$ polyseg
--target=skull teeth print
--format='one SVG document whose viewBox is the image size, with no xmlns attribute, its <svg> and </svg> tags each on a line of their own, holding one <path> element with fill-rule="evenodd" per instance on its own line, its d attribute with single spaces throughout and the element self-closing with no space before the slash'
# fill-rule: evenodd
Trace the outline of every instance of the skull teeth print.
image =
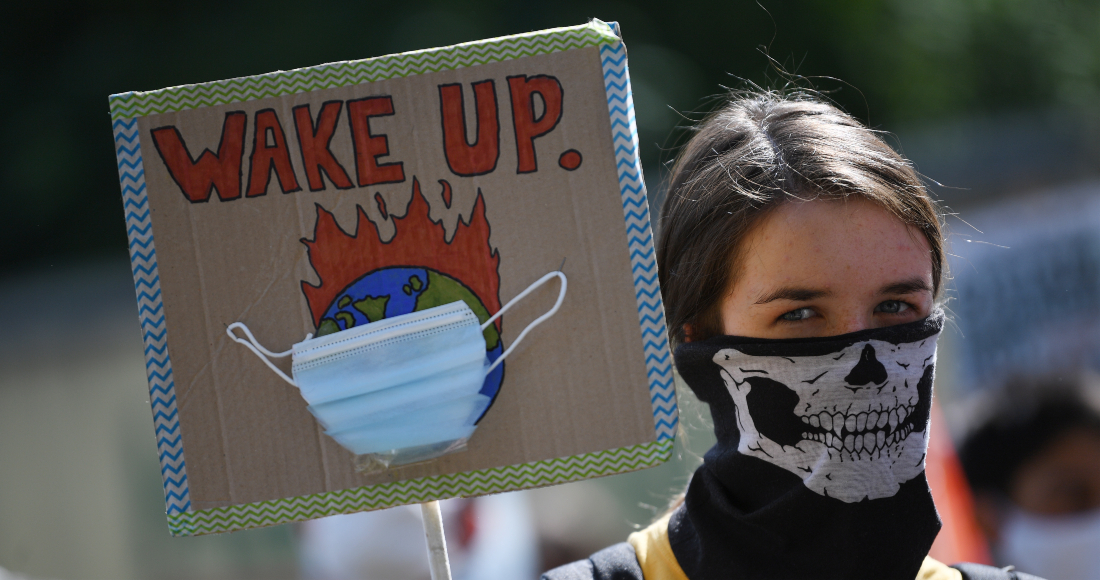
<svg viewBox="0 0 1100 580">
<path fill-rule="evenodd" d="M 718 350 L 713 359 L 722 369 L 722 377 L 736 407 L 739 452 L 767 461 L 798 475 L 810 490 L 848 503 L 894 495 L 901 484 L 917 476 L 923 469 L 935 352 L 935 337 L 901 344 L 868 339 L 841 347 L 831 353 L 808 356 L 751 356 L 733 348 Z"/>
<path fill-rule="evenodd" d="M 848 448 L 843 442 L 851 440 L 854 446 L 862 445 L 862 449 L 873 453 L 882 450 L 907 436 L 913 429 L 913 424 L 904 422 L 904 417 L 912 417 L 916 406 L 909 407 L 897 407 L 888 411 L 874 411 L 850 415 L 830 414 L 824 411 L 817 415 L 802 416 L 801 420 L 808 430 L 802 433 L 801 438 L 822 442 L 838 450 L 859 451 L 859 449 Z M 827 442 L 826 435 L 831 435 Z M 862 439 L 862 444 L 856 442 Z M 854 428 L 848 429 L 849 424 Z M 837 442 L 834 446 L 831 441 Z"/>
</svg>

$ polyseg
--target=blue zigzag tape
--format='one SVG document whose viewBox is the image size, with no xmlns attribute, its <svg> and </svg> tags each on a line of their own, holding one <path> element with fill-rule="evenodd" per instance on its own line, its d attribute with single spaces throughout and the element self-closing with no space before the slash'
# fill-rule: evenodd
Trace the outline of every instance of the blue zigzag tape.
<svg viewBox="0 0 1100 580">
<path fill-rule="evenodd" d="M 669 430 L 674 431 L 678 423 L 678 418 L 674 417 L 670 421 L 662 418 L 656 422 L 656 426 L 659 430 L 662 426 Z"/>
<path fill-rule="evenodd" d="M 149 300 L 151 301 L 159 299 L 161 295 L 160 289 L 156 289 L 154 293 L 150 295 L 150 294 L 143 290 L 138 294 L 137 298 L 139 301 L 143 299 Z"/>
<path fill-rule="evenodd" d="M 141 279 L 137 279 L 135 284 L 135 288 L 139 288 L 144 285 L 152 289 L 154 285 L 159 284 L 159 275 L 157 275 L 151 280 Z"/>
<path fill-rule="evenodd" d="M 152 226 L 151 222 L 143 228 L 139 228 L 136 224 L 132 225 L 128 228 L 127 233 L 133 235 L 135 232 L 144 235 L 148 234 Z"/>
<path fill-rule="evenodd" d="M 155 379 L 159 380 L 163 382 L 168 382 L 172 374 L 171 368 L 168 368 L 166 372 L 162 374 L 156 371 L 149 371 L 149 379 L 151 380 Z"/>
<path fill-rule="evenodd" d="M 171 516 L 175 515 L 179 515 L 189 510 L 191 506 L 191 502 L 189 500 L 183 505 L 169 505 L 166 511 L 167 515 Z M 193 529 L 193 526 L 186 526 L 182 529 L 186 529 L 190 530 Z M 186 493 L 183 495 L 187 495 Z"/>
<path fill-rule="evenodd" d="M 183 459 L 182 439 L 171 367 L 167 351 L 165 322 L 155 248 L 153 244 L 152 225 L 139 134 L 137 130 L 137 118 L 113 120 L 115 149 L 131 255 L 131 264 L 143 335 L 144 349 L 157 442 L 164 481 L 166 507 L 169 514 L 179 514 L 190 508 L 188 480 Z"/>
<path fill-rule="evenodd" d="M 627 145 L 618 145 L 614 152 L 616 156 L 622 153 L 630 156 L 631 160 L 636 163 L 635 159 L 636 150 L 634 146 L 632 145 L 628 147 Z"/>
<path fill-rule="evenodd" d="M 620 171 L 619 180 L 621 188 L 622 186 L 622 182 L 626 181 L 630 181 L 636 183 L 642 183 L 641 176 L 636 172 L 628 170 L 624 171 Z M 629 197 L 633 198 L 631 199 L 638 197 L 633 195 Z"/>
<path fill-rule="evenodd" d="M 620 83 L 616 83 L 605 76 L 605 90 L 610 91 L 623 92 L 628 91 L 629 86 L 629 82 L 625 79 Z"/>
<path fill-rule="evenodd" d="M 142 207 L 147 207 L 148 203 L 147 195 L 143 196 L 140 194 L 145 192 L 146 183 L 143 183 L 136 189 L 129 185 L 126 185 L 123 189 L 123 195 L 125 200 L 124 205 L 124 209 L 128 207 L 132 206 L 136 209 L 140 209 Z"/>
<path fill-rule="evenodd" d="M 628 99 L 630 99 L 630 93 L 619 95 L 621 94 L 612 94 L 607 100 L 609 105 L 615 102 L 623 103 L 623 107 L 628 105 Z"/>
<path fill-rule="evenodd" d="M 610 111 L 612 115 L 619 114 L 629 118 L 633 120 L 633 111 L 634 109 L 632 103 L 625 108 L 617 106 L 613 107 Z"/>
<path fill-rule="evenodd" d="M 666 395 L 662 396 L 659 392 L 654 393 L 651 397 L 651 403 L 656 403 L 658 400 L 667 403 L 671 402 L 675 397 L 675 391 L 670 391 Z"/>
<path fill-rule="evenodd" d="M 161 326 L 164 322 L 164 317 L 162 314 L 159 318 L 155 319 L 148 317 L 142 319 L 142 325 L 148 325 L 156 327 L 157 326 Z"/>
<path fill-rule="evenodd" d="M 135 276 L 139 274 L 154 275 L 157 269 L 158 268 L 155 262 L 147 266 L 135 263 L 132 269 Z"/>
<path fill-rule="evenodd" d="M 658 326 L 650 328 L 645 328 L 643 331 L 643 339 L 647 336 L 645 335 L 661 336 L 665 333 L 665 329 L 663 324 Z"/>
<path fill-rule="evenodd" d="M 124 171 L 120 173 L 120 182 L 124 182 L 128 180 L 135 182 L 135 183 L 144 178 L 144 172 L 143 168 L 136 173 L 133 173 L 128 171 Z M 139 163 L 140 166 L 140 160 Z"/>
<path fill-rule="evenodd" d="M 609 48 L 605 47 L 601 47 L 601 53 L 604 53 L 601 60 L 605 68 L 604 77 L 605 79 L 612 75 L 621 78 L 628 72 L 624 69 L 620 70 L 609 68 L 609 65 L 617 67 L 625 62 L 626 58 L 626 54 L 621 54 L 620 50 Z M 620 55 L 616 57 L 610 56 L 612 53 Z"/>
<path fill-rule="evenodd" d="M 150 214 L 150 210 L 146 209 L 143 214 L 139 214 L 135 211 L 131 211 L 127 213 L 125 219 L 128 221 L 132 219 L 138 221 L 143 221 L 149 218 Z"/>
<path fill-rule="evenodd" d="M 621 117 L 615 117 L 612 122 L 612 129 L 613 131 L 620 126 L 626 129 L 630 130 L 632 135 L 637 135 L 636 130 L 634 130 L 629 122 L 630 119 L 625 118 L 620 116 Z"/>
<path fill-rule="evenodd" d="M 151 316 L 156 315 L 162 310 L 163 306 L 163 302 L 157 300 L 155 308 L 147 305 L 142 305 L 139 309 L 139 315 L 145 314 L 147 313 Z"/>
<path fill-rule="evenodd" d="M 153 240 L 152 238 L 148 238 L 143 241 L 140 239 L 133 238 L 135 239 L 131 239 L 129 246 L 132 249 L 136 245 L 140 246 L 143 248 L 148 248 L 149 245 L 152 244 Z"/>
<path fill-rule="evenodd" d="M 175 396 L 171 388 L 175 385 L 170 384 L 168 385 L 157 385 L 150 388 L 150 397 L 156 397 L 158 393 L 162 394 L 167 397 L 173 397 L 172 402 L 174 402 L 174 398 Z"/>
<path fill-rule="evenodd" d="M 169 477 L 165 477 L 163 484 L 163 486 L 166 490 L 170 487 L 181 488 L 185 485 L 188 479 L 187 475 L 183 474 L 179 479 L 173 479 Z"/>
<path fill-rule="evenodd" d="M 670 377 L 671 378 L 666 379 L 663 381 L 656 379 L 651 379 L 651 385 L 654 390 L 666 391 L 673 390 L 674 379 Z"/>
<path fill-rule="evenodd" d="M 677 423 L 675 397 L 671 379 L 670 353 L 663 323 L 664 318 L 657 281 L 655 255 L 649 221 L 649 212 L 638 154 L 638 144 L 632 96 L 630 91 L 625 49 L 621 42 L 600 46 L 601 61 L 612 129 L 613 144 L 620 187 L 639 314 L 639 319 L 654 411 L 655 428 L 659 442 L 674 438 Z"/>
<path fill-rule="evenodd" d="M 179 500 L 183 500 L 184 496 L 188 493 L 184 490 L 181 494 L 174 491 L 169 491 L 167 496 Z"/>
<path fill-rule="evenodd" d="M 648 370 L 647 374 L 650 375 L 656 374 L 659 375 L 667 375 L 671 373 L 672 369 L 671 365 L 666 364 L 661 366 L 653 366 Z"/>
<path fill-rule="evenodd" d="M 125 155 L 132 156 L 136 154 L 140 154 L 140 143 L 136 143 L 130 148 L 120 144 L 116 149 L 116 154 L 121 155 Z M 134 136 L 136 137 L 136 133 Z"/>
<path fill-rule="evenodd" d="M 118 167 L 120 170 L 124 167 L 128 167 L 134 169 L 138 169 L 142 164 L 142 160 L 139 158 L 133 161 L 129 161 L 125 159 L 120 159 L 118 163 Z"/>
<path fill-rule="evenodd" d="M 658 414 L 663 415 L 663 417 L 658 418 L 661 419 L 667 418 L 667 420 L 674 421 L 676 420 L 676 409 L 674 405 L 670 404 L 658 404 L 654 407 L 657 409 Z"/>
<path fill-rule="evenodd" d="M 169 397 L 166 399 L 152 396 L 153 390 L 149 390 L 152 398 L 150 406 L 155 407 L 160 406 L 170 410 L 177 401 L 175 393 L 165 393 Z"/>
<path fill-rule="evenodd" d="M 670 357 L 670 353 L 666 352 L 663 355 L 659 356 L 655 354 L 649 354 L 645 359 L 647 363 L 654 361 L 658 363 L 667 363 Z"/>
<path fill-rule="evenodd" d="M 170 426 L 166 425 L 157 425 L 155 428 L 155 434 L 159 436 L 162 432 L 170 434 L 175 432 L 179 430 L 179 423 Z"/>
<path fill-rule="evenodd" d="M 630 157 L 624 157 L 617 162 L 617 166 L 621 172 L 624 166 L 629 169 L 630 168 L 634 168 L 639 166 L 636 158 Z"/>
</svg>

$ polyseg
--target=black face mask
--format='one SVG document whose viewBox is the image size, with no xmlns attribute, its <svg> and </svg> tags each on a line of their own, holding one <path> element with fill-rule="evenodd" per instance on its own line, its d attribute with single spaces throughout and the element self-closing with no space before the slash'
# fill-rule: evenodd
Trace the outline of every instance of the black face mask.
<svg viewBox="0 0 1100 580">
<path fill-rule="evenodd" d="M 940 527 L 924 471 L 937 338 L 945 316 L 939 310 L 923 321 L 826 338 L 770 340 L 723 336 L 679 346 L 675 355 L 677 369 L 696 395 L 710 407 L 718 440 L 693 478 L 683 507 L 673 516 L 669 528 L 673 552 L 691 580 L 739 578 L 840 578 L 913 580 Z"/>
</svg>

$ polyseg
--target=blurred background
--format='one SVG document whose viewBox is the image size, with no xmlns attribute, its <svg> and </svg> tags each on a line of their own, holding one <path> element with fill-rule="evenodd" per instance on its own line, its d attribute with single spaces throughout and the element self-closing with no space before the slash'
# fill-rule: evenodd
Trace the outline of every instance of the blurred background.
<svg viewBox="0 0 1100 580">
<path fill-rule="evenodd" d="M 582 23 L 591 17 L 620 22 L 627 46 L 650 202 L 660 203 L 666 167 L 688 124 L 702 116 L 728 87 L 783 87 L 795 75 L 800 86 L 817 89 L 866 124 L 890 132 L 889 142 L 914 161 L 948 211 L 952 277 L 946 298 L 954 319 L 941 344 L 937 390 L 945 421 L 941 436 L 960 444 L 1008 381 L 1021 375 L 1065 376 L 1100 367 L 1100 3 L 1093 0 L 737 0 L 509 2 L 486 0 L 400 2 L 173 1 L 15 2 L 0 20 L 0 189 L 0 569 L 34 578 L 318 578 L 307 539 L 309 529 L 292 525 L 211 537 L 169 538 L 165 518 L 107 101 L 108 94 L 236 77 Z M 513 495 L 504 509 L 526 513 L 536 567 L 546 569 L 618 541 L 665 510 L 713 440 L 705 410 L 681 390 L 682 435 L 672 462 L 646 471 Z M 469 521 L 469 506 L 455 506 L 456 522 Z"/>
</svg>

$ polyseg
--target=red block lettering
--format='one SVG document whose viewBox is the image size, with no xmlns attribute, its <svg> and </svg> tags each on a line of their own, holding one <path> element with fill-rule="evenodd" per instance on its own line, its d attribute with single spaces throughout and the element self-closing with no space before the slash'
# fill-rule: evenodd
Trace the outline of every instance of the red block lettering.
<svg viewBox="0 0 1100 580">
<path fill-rule="evenodd" d="M 507 77 L 509 83 L 518 160 L 517 173 L 526 173 L 538 171 L 534 143 L 535 139 L 546 134 L 556 127 L 561 118 L 563 93 L 560 82 L 554 76 L 542 75 L 531 76 L 520 75 Z M 544 110 L 539 117 L 535 119 L 535 93 L 540 96 L 544 104 Z"/>
<path fill-rule="evenodd" d="M 250 158 L 250 176 L 247 197 L 261 196 L 266 194 L 272 169 L 274 169 L 283 193 L 290 193 L 300 190 L 290 159 L 283 129 L 273 108 L 257 111 L 254 118 L 254 139 L 252 152 Z M 273 145 L 267 145 L 269 134 Z"/>
<path fill-rule="evenodd" d="M 219 200 L 227 201 L 239 198 L 241 194 L 241 169 L 243 160 L 244 140 L 247 118 L 246 113 L 237 111 L 226 113 L 217 155 L 205 148 L 196 161 L 192 158 L 181 135 L 175 126 L 160 127 L 151 131 L 155 146 L 171 176 L 190 203 L 201 203 L 209 200 L 212 187 L 217 189 Z"/>
<path fill-rule="evenodd" d="M 402 162 L 379 164 L 377 158 L 389 155 L 387 139 L 385 135 L 374 135 L 370 132 L 369 117 L 394 115 L 391 96 L 380 96 L 348 101 L 347 103 L 356 159 L 357 182 L 360 187 L 386 183 L 399 183 L 405 180 Z"/>
<path fill-rule="evenodd" d="M 320 191 L 325 189 L 322 172 L 327 176 L 337 189 L 348 189 L 354 186 L 343 166 L 339 164 L 329 148 L 338 122 L 342 101 L 330 101 L 323 103 L 315 125 L 313 122 L 309 104 L 293 108 L 295 123 L 303 164 L 305 168 L 308 184 L 311 191 Z"/>
<path fill-rule="evenodd" d="M 477 115 L 477 138 L 473 144 L 468 143 L 463 91 L 461 84 L 447 84 L 439 86 L 445 156 L 450 170 L 457 175 L 464 176 L 484 175 L 491 172 L 495 169 L 499 156 L 499 122 L 495 86 L 492 79 L 471 84 L 473 85 Z"/>
</svg>

